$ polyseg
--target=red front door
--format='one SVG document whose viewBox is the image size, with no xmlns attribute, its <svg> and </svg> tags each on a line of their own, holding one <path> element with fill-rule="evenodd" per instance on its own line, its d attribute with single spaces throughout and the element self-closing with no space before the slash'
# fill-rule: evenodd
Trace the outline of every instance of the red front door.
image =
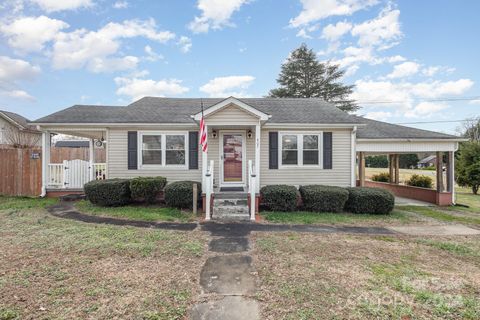
<svg viewBox="0 0 480 320">
<path fill-rule="evenodd" d="M 240 134 L 231 133 L 233 134 L 223 134 L 223 182 L 228 183 L 243 183 L 243 136 Z"/>
</svg>

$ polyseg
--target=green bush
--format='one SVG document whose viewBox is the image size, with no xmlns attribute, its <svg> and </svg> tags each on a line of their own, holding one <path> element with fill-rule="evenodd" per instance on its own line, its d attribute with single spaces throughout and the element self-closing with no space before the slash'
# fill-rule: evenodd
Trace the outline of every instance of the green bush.
<svg viewBox="0 0 480 320">
<path fill-rule="evenodd" d="M 178 181 L 167 185 L 164 191 L 165 201 L 168 206 L 178 208 L 192 208 L 193 198 L 193 184 L 197 183 L 198 187 L 198 192 L 197 199 L 201 200 L 201 194 L 202 190 L 200 182 L 190 181 Z"/>
<path fill-rule="evenodd" d="M 424 188 L 432 188 L 433 184 L 433 182 L 432 178 L 429 177 L 424 175 L 413 174 L 406 182 L 407 185 L 412 186 Z"/>
<path fill-rule="evenodd" d="M 167 182 L 167 178 L 158 176 L 160 177 L 140 177 L 132 179 L 130 182 L 131 197 L 136 200 L 141 199 L 150 204 L 155 202 L 158 194 L 163 190 Z"/>
<path fill-rule="evenodd" d="M 309 185 L 307 186 L 301 186 L 299 190 L 302 197 L 303 203 L 304 208 L 309 211 L 322 212 L 340 212 L 342 211 L 350 193 L 344 188 L 332 186 L 314 185 Z"/>
<path fill-rule="evenodd" d="M 270 210 L 275 211 L 292 211 L 296 209 L 297 205 L 297 191 L 296 187 L 287 185 L 269 185 L 261 188 L 260 192 L 263 204 Z"/>
<path fill-rule="evenodd" d="M 389 191 L 379 188 L 359 187 L 353 188 L 347 188 L 349 195 L 348 199 L 345 205 L 345 210 L 354 213 L 377 214 L 388 214 L 393 210 L 394 206 L 394 196 Z"/>
<path fill-rule="evenodd" d="M 382 172 L 377 174 L 372 175 L 371 179 L 372 181 L 381 182 L 389 182 L 390 180 L 390 174 L 386 172 Z"/>
<path fill-rule="evenodd" d="M 107 180 L 98 180 L 89 182 L 84 185 L 84 191 L 87 198 L 91 203 L 102 206 L 120 206 L 128 204 L 131 200 L 130 181 L 126 179 L 109 179 Z"/>
</svg>

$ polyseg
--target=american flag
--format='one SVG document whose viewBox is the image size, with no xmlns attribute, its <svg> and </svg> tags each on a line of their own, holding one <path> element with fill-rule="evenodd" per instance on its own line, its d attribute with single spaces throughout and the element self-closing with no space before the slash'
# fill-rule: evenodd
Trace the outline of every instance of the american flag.
<svg viewBox="0 0 480 320">
<path fill-rule="evenodd" d="M 203 101 L 201 101 L 202 115 L 200 122 L 200 143 L 202 147 L 202 151 L 205 152 L 207 152 L 208 148 L 207 137 L 207 133 L 205 129 L 205 124 L 203 110 Z"/>
</svg>

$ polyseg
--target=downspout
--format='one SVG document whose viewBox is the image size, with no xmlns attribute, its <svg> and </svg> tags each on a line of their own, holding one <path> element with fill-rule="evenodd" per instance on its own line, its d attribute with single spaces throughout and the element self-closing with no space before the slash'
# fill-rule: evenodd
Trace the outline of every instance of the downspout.
<svg viewBox="0 0 480 320">
<path fill-rule="evenodd" d="M 42 162 L 42 184 L 40 197 L 45 197 L 47 193 L 46 186 L 47 188 L 47 170 L 49 159 L 49 149 L 47 145 L 47 139 L 50 139 L 50 132 L 48 131 L 43 131 L 42 134 L 42 158 L 41 156 Z"/>
<path fill-rule="evenodd" d="M 356 185 L 356 140 L 357 126 L 354 126 L 352 131 L 351 138 L 351 183 L 351 187 L 355 187 Z"/>
</svg>

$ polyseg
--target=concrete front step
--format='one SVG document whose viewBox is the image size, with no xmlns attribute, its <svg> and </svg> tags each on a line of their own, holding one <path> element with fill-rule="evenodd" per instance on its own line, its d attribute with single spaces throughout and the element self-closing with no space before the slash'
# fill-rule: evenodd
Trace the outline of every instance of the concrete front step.
<svg viewBox="0 0 480 320">
<path fill-rule="evenodd" d="M 215 194 L 213 206 L 213 211 L 212 218 L 218 220 L 241 221 L 250 220 L 249 211 L 246 193 L 236 193 L 230 192 L 226 193 Z"/>
</svg>

